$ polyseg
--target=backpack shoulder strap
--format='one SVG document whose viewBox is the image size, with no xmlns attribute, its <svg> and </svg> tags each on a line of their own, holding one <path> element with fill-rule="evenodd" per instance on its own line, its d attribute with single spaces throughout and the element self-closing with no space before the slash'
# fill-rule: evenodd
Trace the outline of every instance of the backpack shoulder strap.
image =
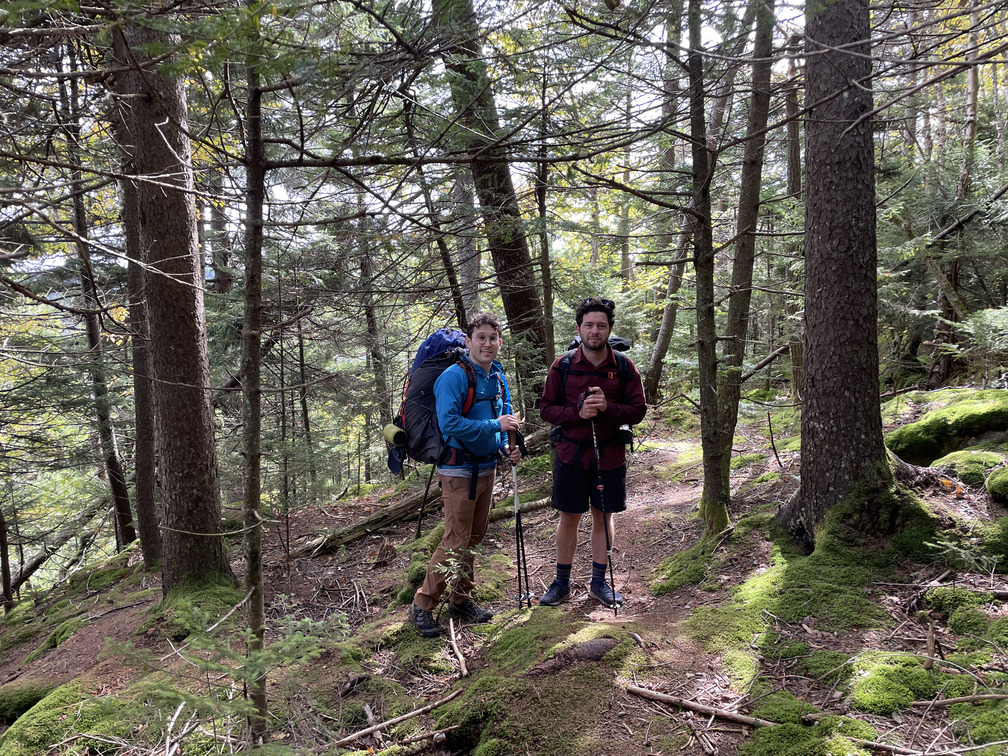
<svg viewBox="0 0 1008 756">
<path fill-rule="evenodd" d="M 465 398 L 462 407 L 462 415 L 467 415 L 473 405 L 474 401 L 476 380 L 475 371 L 472 365 L 464 356 L 460 356 L 456 363 L 463 371 L 467 380 L 467 389 Z"/>
</svg>

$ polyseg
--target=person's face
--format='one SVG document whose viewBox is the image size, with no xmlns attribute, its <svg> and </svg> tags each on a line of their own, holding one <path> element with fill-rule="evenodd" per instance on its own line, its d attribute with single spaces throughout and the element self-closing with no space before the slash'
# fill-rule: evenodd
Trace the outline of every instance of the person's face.
<svg viewBox="0 0 1008 756">
<path fill-rule="evenodd" d="M 597 351 L 603 349 L 609 337 L 611 330 L 606 313 L 595 311 L 584 313 L 581 325 L 576 327 L 576 331 L 585 346 L 590 350 Z"/>
<path fill-rule="evenodd" d="M 502 345 L 503 341 L 495 328 L 489 325 L 482 325 L 473 330 L 472 337 L 467 337 L 466 343 L 471 359 L 485 369 L 489 368 L 490 364 L 496 359 Z"/>
</svg>

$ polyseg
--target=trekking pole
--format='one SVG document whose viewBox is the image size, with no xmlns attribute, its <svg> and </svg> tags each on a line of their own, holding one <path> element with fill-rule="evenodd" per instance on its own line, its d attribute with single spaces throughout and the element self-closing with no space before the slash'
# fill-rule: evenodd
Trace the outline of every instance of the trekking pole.
<svg viewBox="0 0 1008 756">
<path fill-rule="evenodd" d="M 518 587 L 518 609 L 522 607 L 523 601 L 527 602 L 527 606 L 531 609 L 531 594 L 529 587 L 523 532 L 519 502 L 517 465 L 512 464 L 512 474 L 514 490 L 514 502 L 516 546 L 517 579 Z M 508 441 L 510 450 L 516 449 L 516 431 L 508 431 Z M 522 579 L 524 575 L 525 592 L 522 594 Z"/>
<path fill-rule="evenodd" d="M 421 533 L 421 527 L 427 501 L 427 497 L 429 490 L 437 465 L 433 465 L 423 494 L 421 506 L 419 512 L 417 528 L 414 540 L 419 540 Z"/>
<path fill-rule="evenodd" d="M 616 594 L 612 558 L 611 542 L 609 532 L 609 521 L 604 506 L 604 486 L 602 479 L 600 465 L 599 445 L 597 440 L 595 420 L 591 418 L 591 426 L 597 479 L 596 486 L 598 493 L 598 508 L 602 515 L 605 535 L 606 550 L 610 581 L 610 587 L 613 597 L 613 606 L 614 616 L 618 616 L 618 603 L 616 599 Z"/>
</svg>

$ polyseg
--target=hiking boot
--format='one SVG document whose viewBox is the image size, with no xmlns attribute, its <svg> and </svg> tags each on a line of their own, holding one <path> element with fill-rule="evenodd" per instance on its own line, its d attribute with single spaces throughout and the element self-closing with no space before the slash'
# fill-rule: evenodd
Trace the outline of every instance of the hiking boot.
<svg viewBox="0 0 1008 756">
<path fill-rule="evenodd" d="M 556 606 L 570 597 L 570 590 L 569 583 L 558 580 L 554 580 L 547 590 L 539 599 L 539 604 L 547 606 Z"/>
<path fill-rule="evenodd" d="M 481 607 L 471 598 L 467 598 L 459 604 L 449 603 L 448 610 L 449 615 L 467 623 L 479 624 L 489 622 L 493 617 L 492 611 Z"/>
<path fill-rule="evenodd" d="M 440 632 L 431 611 L 421 609 L 414 603 L 408 608 L 408 616 L 410 621 L 417 631 L 420 636 L 427 638 L 431 638 L 439 636 Z"/>
<path fill-rule="evenodd" d="M 588 592 L 590 596 L 606 606 L 611 608 L 623 604 L 623 597 L 621 593 L 617 592 L 615 594 L 609 584 L 605 582 L 590 582 L 588 586 Z"/>
</svg>

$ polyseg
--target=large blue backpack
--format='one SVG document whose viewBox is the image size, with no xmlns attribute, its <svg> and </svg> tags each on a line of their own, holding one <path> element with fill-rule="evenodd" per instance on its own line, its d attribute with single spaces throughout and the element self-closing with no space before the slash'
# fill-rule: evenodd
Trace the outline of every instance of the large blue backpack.
<svg viewBox="0 0 1008 756">
<path fill-rule="evenodd" d="M 388 466 L 393 473 L 400 474 L 407 457 L 423 464 L 440 464 L 445 448 L 445 441 L 438 424 L 435 398 L 433 390 L 434 384 L 443 371 L 452 365 L 459 363 L 466 375 L 468 388 L 462 407 L 463 415 L 468 414 L 474 402 L 476 378 L 472 364 L 465 357 L 465 333 L 455 328 L 441 328 L 428 336 L 420 346 L 404 383 L 401 402 L 393 423 L 405 433 L 397 435 L 397 443 L 389 443 Z"/>
</svg>

